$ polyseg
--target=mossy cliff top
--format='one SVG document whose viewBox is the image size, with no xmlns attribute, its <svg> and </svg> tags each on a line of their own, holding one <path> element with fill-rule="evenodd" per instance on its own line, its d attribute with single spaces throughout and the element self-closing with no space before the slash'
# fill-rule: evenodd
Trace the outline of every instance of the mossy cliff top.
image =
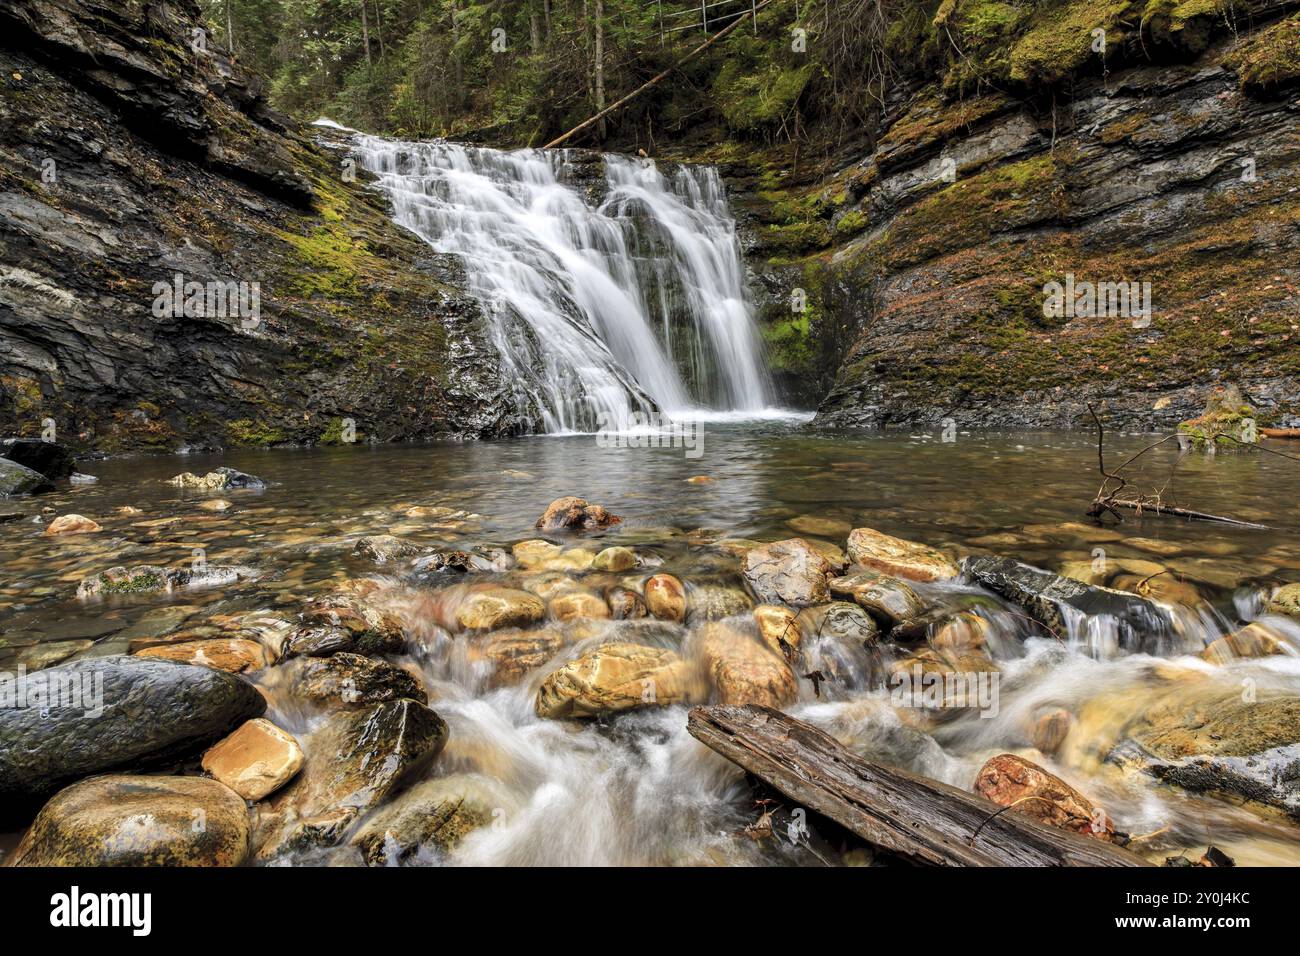
<svg viewBox="0 0 1300 956">
<path fill-rule="evenodd" d="M 13 339 L 0 368 L 0 430 L 35 435 L 52 419 L 61 440 L 105 450 L 336 441 L 347 418 L 358 441 L 495 433 L 519 428 L 495 368 L 495 352 L 480 339 L 475 305 L 460 291 L 458 269 L 392 223 L 382 200 L 343 164 L 343 153 L 266 107 L 257 79 L 214 52 L 195 51 L 187 42 L 202 22 L 192 2 L 102 8 L 71 0 L 0 5 L 8 29 L 0 43 L 5 83 L 0 89 L 0 174 L 8 206 L 0 226 L 6 249 L 0 308 Z M 258 315 L 158 307 L 157 288 L 185 282 L 234 284 L 257 290 Z"/>
</svg>

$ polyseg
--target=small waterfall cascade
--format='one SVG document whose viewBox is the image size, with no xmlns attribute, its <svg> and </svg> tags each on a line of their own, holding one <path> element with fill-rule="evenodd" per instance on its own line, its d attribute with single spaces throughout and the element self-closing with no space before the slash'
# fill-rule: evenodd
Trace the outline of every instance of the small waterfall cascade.
<svg viewBox="0 0 1300 956">
<path fill-rule="evenodd" d="M 762 413 L 771 402 L 771 386 L 745 283 L 738 239 L 721 178 L 714 168 L 678 165 L 660 167 L 648 160 L 575 151 L 502 151 L 443 142 L 404 142 L 358 134 L 355 144 L 361 164 L 375 174 L 393 204 L 395 220 L 441 252 L 455 254 L 463 263 L 469 288 L 482 304 L 519 405 L 547 433 L 585 432 L 634 420 L 633 414 L 701 415 L 711 412 Z"/>
</svg>

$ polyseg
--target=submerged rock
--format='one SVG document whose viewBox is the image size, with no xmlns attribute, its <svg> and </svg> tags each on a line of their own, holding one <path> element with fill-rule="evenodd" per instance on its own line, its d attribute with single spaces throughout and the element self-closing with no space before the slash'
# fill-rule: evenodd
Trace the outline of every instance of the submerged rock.
<svg viewBox="0 0 1300 956">
<path fill-rule="evenodd" d="M 328 657 L 308 656 L 296 667 L 293 679 L 294 693 L 299 697 L 332 705 L 363 706 L 383 701 L 407 698 L 426 703 L 428 695 L 414 675 L 396 665 L 349 652 L 340 652 Z"/>
<path fill-rule="evenodd" d="M 603 645 L 564 665 L 546 678 L 537 692 L 535 709 L 538 716 L 546 718 L 590 718 L 647 706 L 664 706 L 690 701 L 693 678 L 689 664 L 676 653 L 666 649 L 626 643 L 611 643 Z"/>
<path fill-rule="evenodd" d="M 795 607 L 805 607 L 826 602 L 829 598 L 827 580 L 832 568 L 826 558 L 802 539 L 795 538 L 750 549 L 744 556 L 744 575 L 760 601 L 770 604 L 783 604 Z"/>
<path fill-rule="evenodd" d="M 203 667 L 147 658 L 114 656 L 65 664 L 39 672 L 51 694 L 40 701 L 30 699 L 37 685 L 28 682 L 28 706 L 0 706 L 0 798 L 3 802 L 48 796 L 69 781 L 110 770 L 161 767 L 197 753 L 246 720 L 263 715 L 267 703 L 253 686 L 233 675 Z"/>
<path fill-rule="evenodd" d="M 260 808 L 256 830 L 257 856 L 267 860 L 287 851 L 335 845 L 361 814 L 375 807 L 406 782 L 423 772 L 441 751 L 447 738 L 447 725 L 434 711 L 413 700 L 396 700 L 336 713 L 304 743 L 307 756 L 304 768 L 291 783 Z"/>
<path fill-rule="evenodd" d="M 850 533 L 847 547 L 849 556 L 853 563 L 877 570 L 885 574 L 922 582 L 945 580 L 957 577 L 960 571 L 957 565 L 943 552 L 925 545 L 890 536 L 869 528 L 858 528 Z"/>
<path fill-rule="evenodd" d="M 1283 645 L 1276 635 L 1265 625 L 1258 623 L 1252 623 L 1235 632 L 1217 639 L 1209 644 L 1201 654 L 1203 659 L 1220 664 L 1227 664 L 1235 660 L 1270 656 L 1284 653 Z"/>
<path fill-rule="evenodd" d="M 1033 727 L 1033 745 L 1041 752 L 1049 756 L 1055 755 L 1063 744 L 1068 735 L 1073 724 L 1073 716 L 1066 710 L 1057 708 L 1040 716 Z"/>
<path fill-rule="evenodd" d="M 1116 836 L 1112 822 L 1083 794 L 1059 778 L 1029 761 L 1011 754 L 1002 754 L 989 759 L 979 771 L 974 784 L 975 792 L 1014 812 L 1025 814 L 1045 824 L 1114 843 Z"/>
<path fill-rule="evenodd" d="M 694 624 L 747 613 L 754 607 L 754 601 L 743 591 L 736 587 L 715 584 L 695 583 L 688 590 L 686 600 L 686 616 L 688 623 Z"/>
<path fill-rule="evenodd" d="M 69 478 L 76 472 L 76 461 L 71 451 L 65 445 L 36 438 L 7 438 L 0 441 L 0 458 L 17 464 L 33 471 L 52 481 Z"/>
<path fill-rule="evenodd" d="M 614 619 L 637 619 L 646 617 L 649 613 L 646 602 L 639 593 L 629 587 L 615 586 L 608 589 L 605 593 L 606 600 L 609 605 Z"/>
<path fill-rule="evenodd" d="M 488 636 L 479 649 L 482 656 L 493 667 L 488 682 L 489 689 L 521 683 L 530 672 L 550 661 L 566 643 L 563 634 L 550 630 L 509 630 L 496 632 Z"/>
<path fill-rule="evenodd" d="M 563 622 L 579 619 L 606 619 L 611 617 L 610 608 L 600 596 L 591 592 L 576 589 L 564 592 L 550 599 L 548 603 L 548 611 L 553 619 Z"/>
<path fill-rule="evenodd" d="M 237 866 L 245 860 L 249 847 L 248 809 L 240 796 L 218 781 L 196 777 L 107 775 L 85 780 L 60 791 L 43 807 L 7 865 L 44 867 Z"/>
<path fill-rule="evenodd" d="M 280 789 L 300 770 L 305 758 L 295 737 L 265 719 L 257 718 L 247 722 L 207 751 L 201 761 L 202 769 L 246 800 L 257 802 Z"/>
<path fill-rule="evenodd" d="M 354 552 L 379 564 L 395 563 L 411 559 L 427 553 L 430 549 L 391 535 L 369 535 L 358 539 L 354 547 Z"/>
<path fill-rule="evenodd" d="M 53 485 L 45 476 L 36 471 L 4 458 L 0 458 L 0 496 L 13 497 L 53 490 Z"/>
<path fill-rule="evenodd" d="M 1159 652 L 1173 643 L 1172 623 L 1168 613 L 1152 602 L 1125 592 L 1087 585 L 1011 559 L 989 556 L 972 556 L 963 561 L 963 573 L 973 581 L 1023 608 L 1031 617 L 1063 638 L 1069 634 L 1071 623 L 1083 616 L 1106 616 L 1114 621 L 1120 648 L 1131 651 Z"/>
<path fill-rule="evenodd" d="M 544 531 L 567 530 L 576 530 L 580 531 L 602 529 L 621 522 L 622 518 L 611 513 L 601 506 L 592 504 L 581 498 L 572 495 L 554 500 L 535 524 L 537 528 Z"/>
</svg>

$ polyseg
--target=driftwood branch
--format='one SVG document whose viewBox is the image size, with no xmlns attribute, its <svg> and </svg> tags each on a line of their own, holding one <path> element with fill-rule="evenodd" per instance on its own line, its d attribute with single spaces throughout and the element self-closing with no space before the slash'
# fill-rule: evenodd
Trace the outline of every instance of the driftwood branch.
<svg viewBox="0 0 1300 956">
<path fill-rule="evenodd" d="M 1086 513 L 1090 517 L 1099 521 L 1107 512 L 1120 521 L 1124 520 L 1118 509 L 1123 508 L 1135 511 L 1140 515 L 1147 513 L 1222 523 L 1259 530 L 1269 530 L 1269 526 L 1166 504 L 1165 497 L 1179 465 L 1187 453 L 1184 448 L 1171 466 L 1164 482 L 1154 493 L 1145 494 L 1129 489 L 1129 480 L 1123 476 L 1123 470 L 1157 447 L 1178 439 L 1179 435 L 1168 435 L 1144 447 L 1112 471 L 1107 470 L 1103 452 L 1104 428 L 1092 405 L 1088 404 L 1088 409 L 1097 429 L 1097 449 L 1098 465 L 1103 481 Z"/>
<path fill-rule="evenodd" d="M 693 708 L 688 717 L 688 731 L 701 742 L 784 794 L 787 798 L 838 823 L 872 845 L 914 864 L 953 866 L 1147 866 L 1142 858 L 1104 841 L 1044 825 L 1021 813 L 1005 813 L 989 800 L 930 779 L 862 759 L 813 726 L 766 707 L 709 706 Z"/>
</svg>

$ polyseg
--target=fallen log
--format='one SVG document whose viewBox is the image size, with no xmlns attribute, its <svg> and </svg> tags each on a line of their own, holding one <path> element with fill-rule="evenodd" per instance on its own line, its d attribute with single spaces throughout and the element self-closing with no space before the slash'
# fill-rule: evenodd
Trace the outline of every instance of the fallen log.
<svg viewBox="0 0 1300 956">
<path fill-rule="evenodd" d="M 1286 439 L 1300 439 L 1300 428 L 1260 428 L 1259 431 L 1264 437 Z"/>
<path fill-rule="evenodd" d="M 1150 864 L 1134 854 L 1103 841 L 1052 828 L 980 797 L 928 778 L 872 763 L 855 755 L 819 729 L 768 707 L 718 705 L 691 709 L 687 730 L 704 744 L 778 790 L 789 799 L 840 824 L 869 843 L 914 864 L 954 866 L 1146 866 Z"/>
</svg>

